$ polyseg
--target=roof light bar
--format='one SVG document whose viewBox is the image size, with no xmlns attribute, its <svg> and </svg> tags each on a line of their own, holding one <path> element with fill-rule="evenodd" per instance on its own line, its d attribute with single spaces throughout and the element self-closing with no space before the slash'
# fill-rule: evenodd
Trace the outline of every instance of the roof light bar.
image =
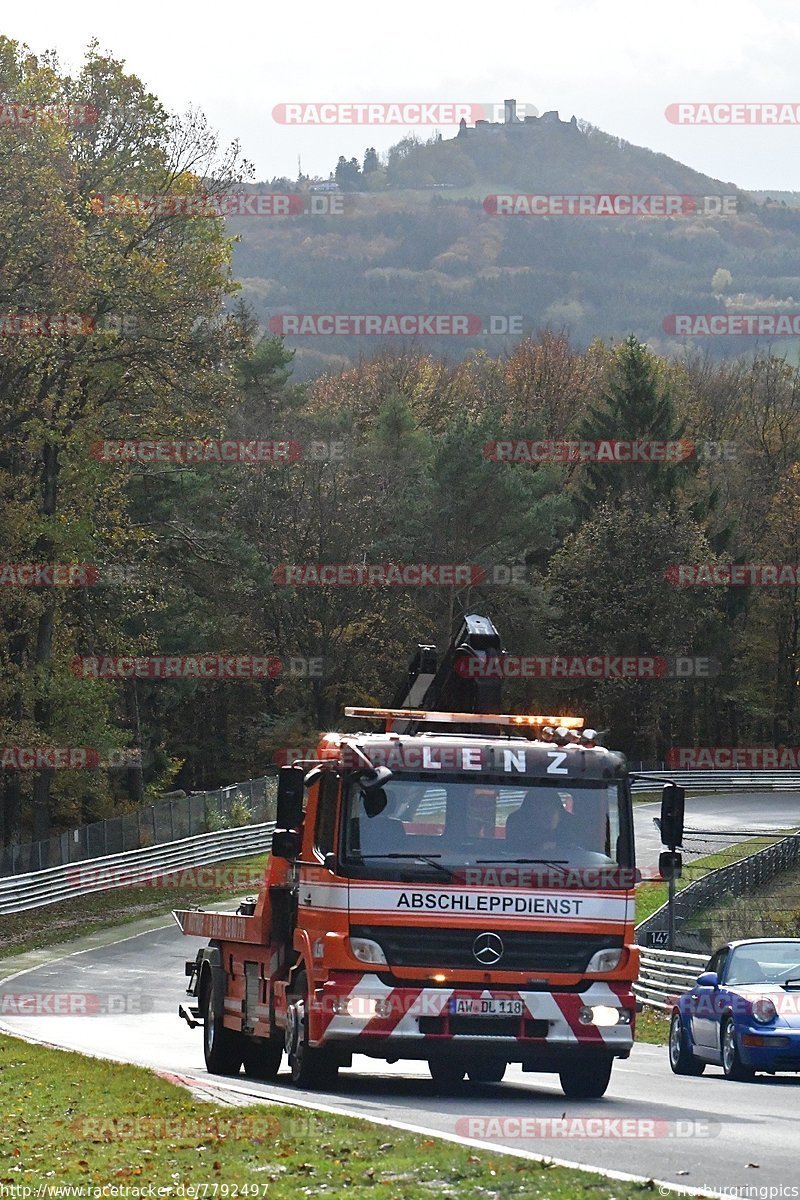
<svg viewBox="0 0 800 1200">
<path fill-rule="evenodd" d="M 582 729 L 585 718 L 568 716 L 549 716 L 516 714 L 455 713 L 424 710 L 360 707 L 348 707 L 344 709 L 344 716 L 386 720 L 388 732 L 395 720 L 432 722 L 444 724 L 471 724 L 502 725 L 522 727 L 531 727 L 552 726 L 565 729 Z"/>
</svg>

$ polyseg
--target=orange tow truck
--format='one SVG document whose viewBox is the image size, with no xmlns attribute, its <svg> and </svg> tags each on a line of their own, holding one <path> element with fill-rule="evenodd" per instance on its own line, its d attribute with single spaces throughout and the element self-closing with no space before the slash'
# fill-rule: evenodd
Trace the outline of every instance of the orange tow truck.
<svg viewBox="0 0 800 1200">
<path fill-rule="evenodd" d="M 173 914 L 184 934 L 210 940 L 186 966 L 191 1002 L 178 1012 L 193 1027 L 203 1025 L 205 1062 L 210 1072 L 274 1079 L 286 1053 L 293 1082 L 303 1088 L 333 1089 L 339 1068 L 352 1065 L 353 1053 L 384 1060 L 424 1059 L 440 1089 L 452 1089 L 464 1080 L 499 1083 L 510 1061 L 531 1072 L 557 1072 L 569 1097 L 600 1097 L 608 1086 L 613 1060 L 630 1055 L 637 1004 L 631 987 L 639 969 L 634 937 L 634 850 L 630 779 L 624 757 L 601 746 L 581 717 L 486 712 L 487 703 L 495 707 L 500 687 L 491 670 L 462 669 L 477 662 L 488 668 L 504 654 L 497 631 L 486 617 L 468 616 L 439 664 L 432 646 L 420 646 L 401 694 L 407 704 L 386 709 L 345 708 L 345 716 L 382 729 L 323 735 L 316 759 L 280 768 L 272 851 L 258 897 L 227 913 L 189 909 Z M 668 824 L 682 791 L 667 784 L 662 811 Z"/>
</svg>

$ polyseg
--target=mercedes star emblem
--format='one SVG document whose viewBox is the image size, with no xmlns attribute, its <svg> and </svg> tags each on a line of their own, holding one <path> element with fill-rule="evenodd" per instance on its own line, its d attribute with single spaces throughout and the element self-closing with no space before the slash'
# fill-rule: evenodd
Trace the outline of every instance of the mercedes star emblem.
<svg viewBox="0 0 800 1200">
<path fill-rule="evenodd" d="M 504 954 L 504 945 L 502 939 L 496 934 L 492 932 L 486 932 L 477 936 L 472 947 L 473 956 L 482 964 L 489 966 L 498 963 Z"/>
</svg>

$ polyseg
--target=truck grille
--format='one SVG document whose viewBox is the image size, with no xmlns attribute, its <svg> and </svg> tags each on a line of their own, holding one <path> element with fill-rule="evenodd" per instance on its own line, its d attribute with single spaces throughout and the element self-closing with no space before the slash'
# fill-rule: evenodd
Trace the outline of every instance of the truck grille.
<svg viewBox="0 0 800 1200">
<path fill-rule="evenodd" d="M 351 936 L 375 940 L 381 945 L 390 966 L 508 971 L 582 973 L 595 952 L 603 949 L 623 947 L 623 938 L 616 935 L 575 934 L 516 930 L 497 930 L 504 946 L 500 960 L 490 965 L 477 960 L 473 953 L 473 943 L 486 929 L 383 926 L 351 926 Z"/>
</svg>

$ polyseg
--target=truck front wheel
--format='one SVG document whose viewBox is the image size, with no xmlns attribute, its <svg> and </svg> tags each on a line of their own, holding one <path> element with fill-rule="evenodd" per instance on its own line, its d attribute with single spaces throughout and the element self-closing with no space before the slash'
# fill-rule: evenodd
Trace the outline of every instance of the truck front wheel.
<svg viewBox="0 0 800 1200">
<path fill-rule="evenodd" d="M 569 1098 L 582 1099 L 599 1098 L 605 1094 L 610 1080 L 613 1059 L 609 1058 L 597 1062 L 587 1061 L 574 1063 L 561 1069 L 559 1076 L 564 1094 Z"/>
<path fill-rule="evenodd" d="M 506 1061 L 502 1059 L 484 1059 L 471 1064 L 467 1069 L 468 1076 L 471 1082 L 480 1084 L 485 1083 L 498 1083 L 502 1081 L 507 1067 Z"/>
<path fill-rule="evenodd" d="M 310 1089 L 331 1089 L 336 1083 L 339 1064 L 329 1047 L 311 1047 L 308 1040 L 308 1021 L 309 993 L 306 975 L 302 972 L 296 979 L 291 995 L 289 1006 L 289 1021 L 286 1031 L 286 1049 L 293 1083 L 298 1087 Z"/>
<path fill-rule="evenodd" d="M 461 1085 L 467 1070 L 466 1063 L 458 1059 L 444 1056 L 430 1059 L 428 1064 L 430 1073 L 437 1090 L 444 1092 L 455 1090 Z"/>
<path fill-rule="evenodd" d="M 239 1073 L 243 1059 L 243 1039 L 241 1034 L 225 1027 L 223 1023 L 224 991 L 224 976 L 222 984 L 215 983 L 214 976 L 207 970 L 203 986 L 201 1008 L 204 1019 L 204 1055 L 207 1069 L 211 1074 L 234 1075 Z"/>
</svg>

